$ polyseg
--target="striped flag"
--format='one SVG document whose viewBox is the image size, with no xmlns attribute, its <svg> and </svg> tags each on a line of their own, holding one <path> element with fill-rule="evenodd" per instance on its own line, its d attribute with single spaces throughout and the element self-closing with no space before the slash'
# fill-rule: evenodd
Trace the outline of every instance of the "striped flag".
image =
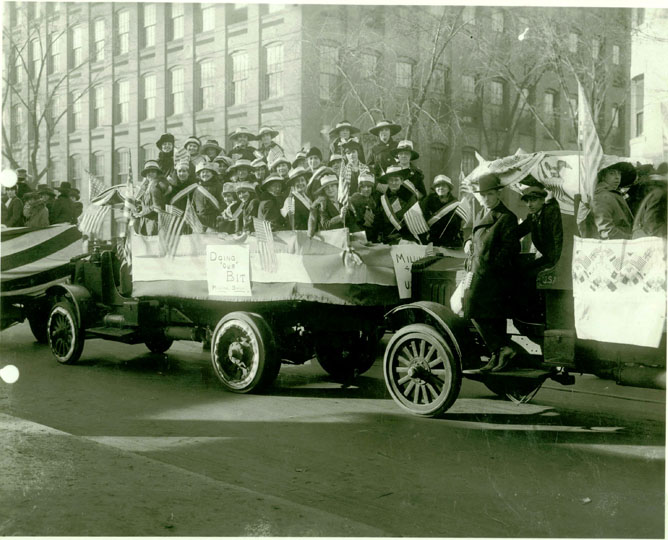
<svg viewBox="0 0 668 540">
<path fill-rule="evenodd" d="M 404 220 L 411 234 L 419 241 L 419 235 L 429 232 L 429 227 L 425 219 L 421 208 L 419 202 L 415 202 L 404 214 Z"/>
<path fill-rule="evenodd" d="M 341 163 L 339 176 L 338 199 L 340 204 L 344 207 L 348 205 L 350 187 L 352 175 L 352 170 L 350 164 L 346 165 L 342 160 Z"/>
<path fill-rule="evenodd" d="M 125 195 L 123 216 L 127 224 L 126 227 L 126 234 L 130 230 L 133 211 L 136 211 L 136 205 L 134 189 L 131 157 L 130 155 L 128 169 L 128 176 L 126 186 L 126 191 Z"/>
<path fill-rule="evenodd" d="M 87 206 L 83 213 L 80 217 L 78 226 L 80 231 L 84 234 L 89 235 L 99 235 L 104 220 L 110 211 L 110 206 L 99 206 L 91 204 Z"/>
<path fill-rule="evenodd" d="M 282 148 L 278 145 L 272 145 L 268 152 L 267 157 L 267 163 L 270 164 L 277 159 L 281 157 L 284 157 L 284 153 Z"/>
<path fill-rule="evenodd" d="M 188 198 L 185 211 L 183 216 L 185 221 L 191 228 L 193 232 L 201 234 L 205 232 L 206 228 L 201 222 L 198 217 L 192 205 L 192 201 Z"/>
<path fill-rule="evenodd" d="M 159 243 L 161 256 L 174 257 L 177 249 L 185 220 L 184 212 L 168 204 L 165 212 L 159 212 L 158 217 L 159 235 Z M 169 212 L 167 209 L 169 206 Z"/>
<path fill-rule="evenodd" d="M 106 188 L 103 180 L 98 178 L 86 170 L 86 173 L 88 177 L 88 191 L 89 201 L 91 201 L 99 196 Z"/>
<path fill-rule="evenodd" d="M 253 220 L 254 228 L 258 244 L 258 250 L 260 258 L 260 264 L 262 269 L 267 272 L 274 273 L 277 271 L 278 265 L 275 249 L 271 224 L 270 222 L 254 217 Z"/>
<path fill-rule="evenodd" d="M 584 210 L 577 216 L 578 223 L 582 222 L 588 214 L 595 188 L 598 169 L 603 158 L 603 152 L 592 117 L 591 111 L 582 86 L 578 80 L 578 143 L 581 151 L 580 162 L 580 193 L 584 204 L 580 207 Z"/>
</svg>

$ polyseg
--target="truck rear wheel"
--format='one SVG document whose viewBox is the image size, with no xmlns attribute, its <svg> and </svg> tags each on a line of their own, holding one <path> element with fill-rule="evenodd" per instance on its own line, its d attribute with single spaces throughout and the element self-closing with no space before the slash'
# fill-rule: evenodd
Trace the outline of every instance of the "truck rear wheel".
<svg viewBox="0 0 668 540">
<path fill-rule="evenodd" d="M 58 361 L 63 364 L 71 364 L 77 362 L 81 355 L 83 350 L 85 339 L 85 335 L 84 330 L 79 321 L 74 307 L 70 301 L 66 300 L 59 301 L 51 308 L 46 326 L 46 331 L 49 345 L 53 354 Z"/>
<path fill-rule="evenodd" d="M 263 318 L 257 315 L 243 312 L 233 312 L 223 317 L 217 325 L 213 333 L 211 343 L 211 353 L 213 369 L 219 380 L 228 391 L 239 393 L 248 393 L 265 387 L 273 383 L 280 369 L 280 360 L 276 354 L 274 341 L 271 331 Z"/>
<path fill-rule="evenodd" d="M 376 332 L 359 331 L 355 332 L 323 334 L 317 335 L 315 349 L 317 362 L 333 379 L 340 381 L 347 381 L 368 371 L 374 364 L 376 357 L 376 347 L 379 339 Z"/>
</svg>

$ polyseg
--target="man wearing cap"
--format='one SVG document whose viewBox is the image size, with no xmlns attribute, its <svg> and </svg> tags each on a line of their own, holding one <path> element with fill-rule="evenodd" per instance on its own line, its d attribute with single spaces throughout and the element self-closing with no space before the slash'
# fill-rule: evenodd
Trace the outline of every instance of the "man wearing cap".
<svg viewBox="0 0 668 540">
<path fill-rule="evenodd" d="M 413 236 L 405 225 L 403 219 L 405 212 L 418 200 L 416 195 L 406 186 L 404 180 L 406 171 L 397 165 L 390 165 L 384 175 L 379 178 L 379 182 L 384 184 L 387 188 L 380 198 L 378 233 L 379 241 L 388 244 L 396 244 L 402 239 L 412 240 Z"/>
<path fill-rule="evenodd" d="M 194 190 L 193 199 L 193 207 L 202 225 L 208 229 L 215 230 L 217 219 L 221 212 L 221 196 L 222 186 L 216 179 L 216 169 L 212 163 L 204 162 L 199 164 L 197 170 L 197 174 L 199 181 L 197 189 Z"/>
<path fill-rule="evenodd" d="M 341 121 L 329 132 L 329 135 L 331 140 L 330 147 L 330 155 L 335 154 L 343 155 L 342 145 L 350 140 L 360 141 L 355 137 L 350 138 L 354 133 L 359 133 L 359 129 L 346 120 Z M 361 144 L 358 153 L 359 160 L 364 163 L 365 162 L 363 150 L 362 151 Z"/>
<path fill-rule="evenodd" d="M 23 226 L 37 228 L 50 226 L 48 211 L 41 196 L 38 192 L 29 192 L 24 195 L 25 200 L 23 209 L 24 221 Z"/>
<path fill-rule="evenodd" d="M 419 157 L 419 153 L 414 150 L 412 141 L 408 140 L 403 140 L 398 143 L 396 148 L 391 151 L 391 155 L 393 155 L 401 168 L 406 170 L 404 181 L 411 190 L 420 198 L 426 195 L 423 172 L 411 163 Z"/>
<path fill-rule="evenodd" d="M 385 119 L 377 123 L 373 128 L 369 129 L 369 133 L 378 137 L 379 142 L 372 147 L 370 156 L 368 162 L 370 169 L 376 177 L 381 176 L 388 166 L 396 162 L 391 152 L 397 147 L 397 142 L 391 138 L 402 130 L 401 126 Z"/>
<path fill-rule="evenodd" d="M 327 172 L 316 180 L 317 184 L 313 186 L 314 194 L 316 198 L 311 207 L 308 224 L 308 233 L 311 237 L 320 230 L 330 230 L 345 227 L 345 221 L 347 209 L 338 202 L 338 178 L 332 172 Z"/>
<path fill-rule="evenodd" d="M 284 221 L 280 211 L 284 201 L 282 196 L 284 179 L 277 175 L 273 174 L 265 179 L 262 184 L 263 197 L 259 204 L 257 216 L 260 219 L 270 222 L 273 231 L 284 229 Z"/>
<path fill-rule="evenodd" d="M 258 152 L 260 152 L 265 162 L 272 161 L 281 156 L 285 155 L 283 148 L 271 139 L 278 136 L 279 132 L 273 128 L 265 126 L 261 128 L 257 136 L 257 140 L 259 140 L 259 145 Z"/>
<path fill-rule="evenodd" d="M 162 172 L 156 160 L 147 160 L 141 174 L 148 182 L 145 186 L 145 191 L 138 196 L 141 205 L 140 210 L 133 215 L 136 219 L 135 224 L 135 232 L 147 236 L 153 236 L 158 234 L 158 212 L 163 211 L 166 203 L 166 186 L 162 180 Z"/>
<path fill-rule="evenodd" d="M 420 203 L 425 218 L 430 229 L 429 238 L 433 245 L 456 249 L 461 248 L 463 243 L 462 232 L 462 218 L 456 212 L 459 206 L 459 201 L 452 195 L 453 185 L 451 179 L 445 175 L 437 175 L 432 184 L 432 192 L 424 199 Z"/>
<path fill-rule="evenodd" d="M 23 168 L 16 169 L 17 177 L 16 192 L 19 199 L 23 200 L 24 195 L 29 192 L 33 191 L 27 181 L 27 170 Z"/>
<path fill-rule="evenodd" d="M 366 171 L 359 174 L 357 191 L 350 196 L 350 207 L 351 213 L 354 217 L 354 226 L 350 226 L 351 232 L 360 231 L 365 231 L 367 239 L 372 242 L 376 242 L 378 233 L 376 216 L 378 209 L 378 204 L 374 196 L 375 182 L 374 176 L 370 172 Z"/>
<path fill-rule="evenodd" d="M 464 317 L 471 320 L 481 335 L 491 354 L 491 359 L 481 370 L 486 371 L 500 371 L 507 368 L 515 354 L 506 334 L 506 319 L 513 316 L 512 301 L 520 247 L 518 232 L 517 218 L 501 201 L 499 192 L 503 187 L 498 177 L 493 174 L 487 174 L 479 179 L 478 187 L 474 191 L 479 194 L 483 207 L 482 212 L 475 218 L 471 238 L 465 243 L 465 252 L 469 255 L 467 267 L 471 273 L 471 282 L 464 295 Z"/>
<path fill-rule="evenodd" d="M 253 218 L 257 216 L 259 202 L 257 198 L 255 188 L 253 184 L 249 182 L 240 182 L 234 184 L 235 190 L 240 202 L 240 206 L 235 213 L 237 220 L 235 226 L 235 233 L 249 232 L 254 232 Z"/>
<path fill-rule="evenodd" d="M 319 148 L 315 147 L 311 147 L 306 155 L 306 160 L 308 168 L 312 173 L 320 167 L 322 162 L 322 153 Z"/>
<path fill-rule="evenodd" d="M 172 172 L 174 168 L 174 153 L 175 137 L 170 133 L 163 133 L 156 143 L 157 148 L 159 149 L 158 160 L 158 164 L 164 175 L 169 176 Z"/>
<path fill-rule="evenodd" d="M 291 170 L 289 174 L 288 186 L 290 187 L 290 192 L 283 205 L 281 210 L 281 214 L 286 220 L 291 230 L 307 230 L 308 226 L 308 219 L 312 202 L 306 193 L 307 186 L 310 175 L 310 171 L 301 167 L 296 169 Z"/>
<path fill-rule="evenodd" d="M 248 145 L 249 141 L 255 140 L 255 136 L 246 128 L 240 127 L 229 134 L 230 141 L 232 142 L 233 147 L 230 153 L 230 157 L 235 161 L 239 159 L 249 160 L 249 162 L 253 161 L 256 157 L 254 153 L 254 149 Z"/>
<path fill-rule="evenodd" d="M 50 223 L 52 224 L 66 223 L 75 224 L 76 222 L 75 209 L 74 204 L 70 197 L 70 192 L 72 188 L 70 182 L 61 182 L 60 186 L 56 188 L 59 192 L 59 195 L 53 203 L 50 215 Z"/>
<path fill-rule="evenodd" d="M 17 185 L 4 188 L 7 196 L 7 201 L 4 203 L 4 207 L 2 213 L 2 223 L 8 227 L 18 227 L 23 226 L 24 222 L 23 209 L 24 206 L 22 201 L 17 197 Z"/>
</svg>

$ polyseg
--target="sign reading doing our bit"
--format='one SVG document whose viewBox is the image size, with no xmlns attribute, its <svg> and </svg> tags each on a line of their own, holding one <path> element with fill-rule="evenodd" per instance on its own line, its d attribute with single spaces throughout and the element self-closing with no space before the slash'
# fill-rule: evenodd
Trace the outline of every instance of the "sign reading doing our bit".
<svg viewBox="0 0 668 540">
<path fill-rule="evenodd" d="M 212 245 L 206 245 L 206 263 L 208 290 L 209 295 L 228 297 L 251 296 L 249 250 L 248 246 Z"/>
</svg>

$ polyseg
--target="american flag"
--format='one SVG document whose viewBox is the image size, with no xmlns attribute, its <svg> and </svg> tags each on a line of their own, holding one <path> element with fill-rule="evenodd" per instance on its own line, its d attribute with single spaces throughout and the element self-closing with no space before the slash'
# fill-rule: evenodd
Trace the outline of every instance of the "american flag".
<svg viewBox="0 0 668 540">
<path fill-rule="evenodd" d="M 409 230 L 419 242 L 419 235 L 429 232 L 429 227 L 425 219 L 421 208 L 418 201 L 414 203 L 404 214 L 404 220 Z"/>
<path fill-rule="evenodd" d="M 581 154 L 580 161 L 580 193 L 584 204 L 581 206 L 582 210 L 577 217 L 578 223 L 582 222 L 586 217 L 589 211 L 595 188 L 598 169 L 603 158 L 603 151 L 596 130 L 582 84 L 578 81 L 578 143 L 580 147 Z"/>
<path fill-rule="evenodd" d="M 134 191 L 133 176 L 131 158 L 130 154 L 128 165 L 128 173 L 123 214 L 127 224 L 126 229 L 126 234 L 130 230 L 131 226 L 132 213 L 136 208 L 135 195 Z"/>
<path fill-rule="evenodd" d="M 352 172 L 350 165 L 346 165 L 344 161 L 341 161 L 339 176 L 339 180 L 338 199 L 340 204 L 345 207 L 348 203 Z"/>
<path fill-rule="evenodd" d="M 177 208 L 167 204 L 165 211 L 158 214 L 159 235 L 159 243 L 161 256 L 174 257 L 177 249 L 185 220 L 184 212 Z"/>
<path fill-rule="evenodd" d="M 262 269 L 267 272 L 274 273 L 277 271 L 278 264 L 275 249 L 271 224 L 270 222 L 253 217 L 254 228 L 258 244 L 258 250 L 260 258 L 260 264 Z"/>
<path fill-rule="evenodd" d="M 83 234 L 92 235 L 99 235 L 104 220 L 110 211 L 110 206 L 101 206 L 90 204 L 86 208 L 81 216 L 80 215 L 78 228 Z"/>
<path fill-rule="evenodd" d="M 464 221 L 463 225 L 466 226 L 470 224 L 475 213 L 475 207 L 476 201 L 469 183 L 465 181 L 465 176 L 463 170 L 463 163 L 460 163 L 459 184 L 459 191 L 462 198 L 460 204 L 456 207 L 455 212 Z"/>
<path fill-rule="evenodd" d="M 191 228 L 195 233 L 205 233 L 206 228 L 201 222 L 198 217 L 193 207 L 191 200 L 189 199 L 186 205 L 186 209 L 183 216 L 186 222 Z"/>
<path fill-rule="evenodd" d="M 91 201 L 100 195 L 106 188 L 103 180 L 95 176 L 86 169 L 86 173 L 88 177 L 88 187 L 89 201 Z"/>
<path fill-rule="evenodd" d="M 282 149 L 279 145 L 272 145 L 268 152 L 266 162 L 270 164 L 277 159 L 281 157 L 284 157 L 284 153 Z"/>
</svg>

